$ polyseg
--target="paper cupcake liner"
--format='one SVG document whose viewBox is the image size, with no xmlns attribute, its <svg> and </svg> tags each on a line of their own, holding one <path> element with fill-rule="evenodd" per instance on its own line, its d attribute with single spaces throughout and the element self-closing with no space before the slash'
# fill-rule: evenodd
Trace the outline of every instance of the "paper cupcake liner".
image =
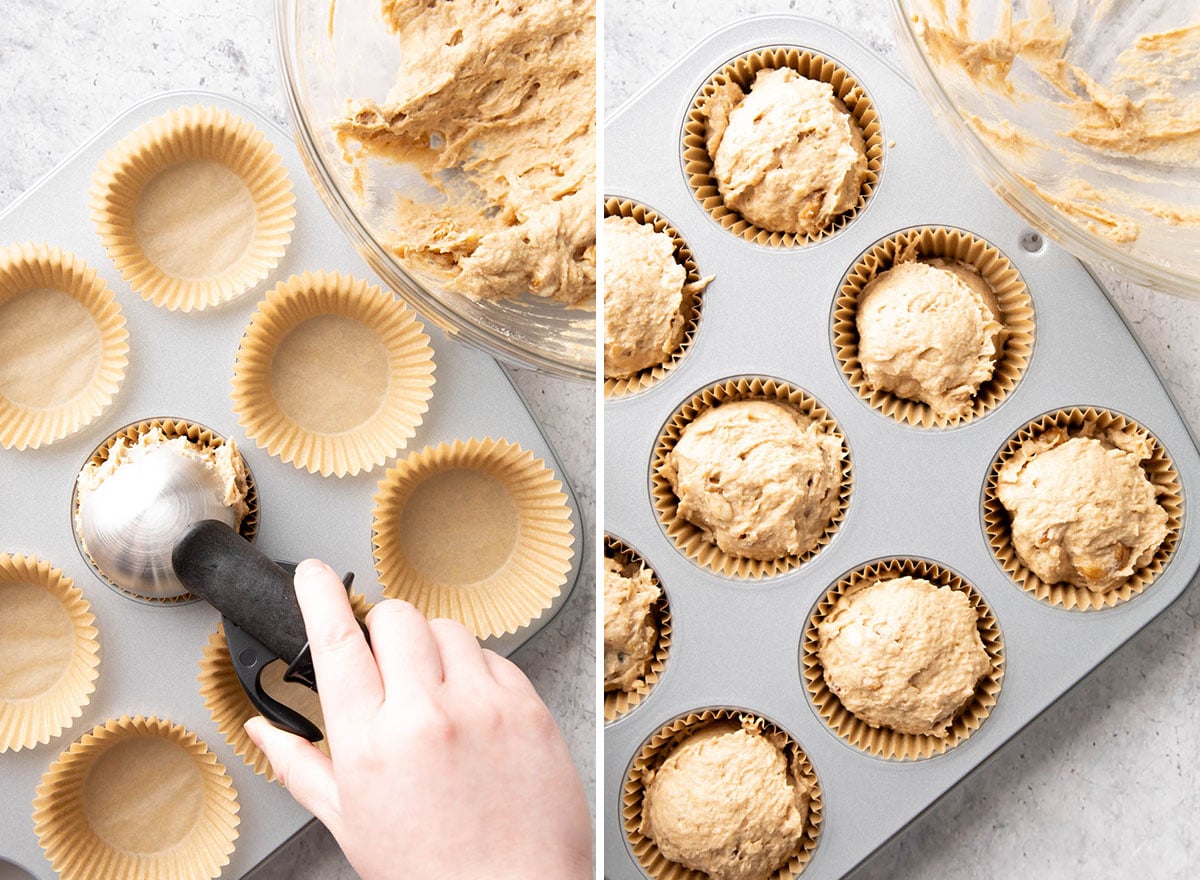
<svg viewBox="0 0 1200 880">
<path fill-rule="evenodd" d="M 123 381 L 128 361 L 128 334 L 119 304 L 101 277 L 79 257 L 55 247 L 27 243 L 0 250 L 0 447 L 32 450 L 66 437 L 91 423 L 111 403 Z M 66 295 L 85 310 L 90 322 L 63 309 L 65 302 L 46 302 L 54 294 Z"/>
<path fill-rule="evenodd" d="M 622 793 L 621 821 L 634 856 L 647 875 L 655 880 L 707 880 L 708 875 L 667 859 L 658 849 L 655 843 L 640 831 L 647 771 L 657 768 L 677 744 L 708 727 L 721 722 L 751 720 L 760 722 L 764 733 L 776 734 L 787 740 L 786 750 L 794 779 L 798 777 L 809 783 L 810 803 L 800 847 L 788 862 L 770 876 L 770 880 L 791 880 L 801 874 L 811 859 L 816 848 L 823 820 L 821 787 L 813 766 L 796 740 L 780 727 L 759 714 L 735 708 L 705 708 L 677 718 L 664 726 L 647 741 L 633 761 L 626 775 Z"/>
<path fill-rule="evenodd" d="M 807 691 L 819 716 L 840 737 L 855 748 L 882 758 L 898 760 L 918 760 L 942 754 L 963 742 L 981 726 L 996 702 L 1004 674 L 1004 644 L 997 621 L 981 595 L 961 576 L 947 568 L 926 560 L 910 558 L 894 558 L 863 565 L 845 575 L 825 593 L 812 612 L 804 636 L 801 669 Z M 918 578 L 965 593 L 978 616 L 978 631 L 991 663 L 991 669 L 977 685 L 972 699 L 959 711 L 945 736 L 900 733 L 885 727 L 874 727 L 853 715 L 827 686 L 822 665 L 817 653 L 819 642 L 818 627 L 840 598 L 881 580 L 899 577 Z"/>
<path fill-rule="evenodd" d="M 872 246 L 855 264 L 841 284 L 833 312 L 833 335 L 837 359 L 844 375 L 855 392 L 873 408 L 900 422 L 927 428 L 942 428 L 964 424 L 995 409 L 1017 385 L 1028 364 L 1034 341 L 1034 314 L 1031 296 L 1017 269 L 997 247 L 963 230 L 946 227 L 916 227 L 896 233 Z M 980 386 L 970 411 L 961 417 L 949 418 L 939 415 L 927 404 L 870 388 L 859 360 L 858 307 L 863 288 L 879 274 L 902 262 L 936 258 L 957 261 L 977 270 L 991 288 L 1001 313 L 1000 320 L 1006 335 L 991 378 Z"/>
<path fill-rule="evenodd" d="M 645 675 L 638 680 L 629 691 L 615 690 L 604 692 L 604 719 L 607 724 L 624 716 L 643 701 L 657 683 L 664 670 L 671 643 L 671 619 L 668 599 L 664 591 L 651 608 L 658 636 L 654 652 Z M 650 570 L 657 585 L 662 589 L 657 575 L 641 555 L 617 539 L 605 534 L 605 555 L 627 563 L 640 562 Z"/>
<path fill-rule="evenodd" d="M 0 754 L 47 743 L 78 719 L 95 689 L 100 659 L 95 619 L 83 594 L 61 570 L 36 557 L 17 554 L 0 554 Z M 20 601 L 16 591 L 36 590 L 61 607 L 66 633 L 49 633 L 52 622 L 46 615 L 46 607 L 26 608 L 19 614 L 8 600 L 11 595 Z"/>
<path fill-rule="evenodd" d="M 239 823 L 237 793 L 226 770 L 203 742 L 182 726 L 152 717 L 121 717 L 96 727 L 59 756 L 42 777 L 32 806 L 35 831 L 48 861 L 62 880 L 190 880 L 218 877 L 233 851 Z"/>
<path fill-rule="evenodd" d="M 204 447 L 217 448 L 232 442 L 200 423 L 171 418 L 153 418 L 132 423 L 116 431 L 98 445 L 80 469 L 90 464 L 99 464 L 104 462 L 113 446 L 122 438 L 133 440 L 155 428 L 159 428 L 168 439 L 184 435 L 192 442 Z M 72 495 L 72 518 L 75 539 L 81 555 L 90 568 L 103 582 L 124 595 L 143 603 L 173 605 L 192 601 L 196 598 L 190 592 L 174 596 L 144 596 L 114 581 L 95 564 L 87 552 L 80 532 L 79 503 L 77 490 Z M 259 521 L 259 499 L 255 479 L 247 464 L 246 471 L 247 492 L 245 500 L 248 509 L 238 526 L 239 535 L 252 543 L 256 537 Z"/>
<path fill-rule="evenodd" d="M 260 714 L 246 695 L 232 663 L 223 625 L 219 623 L 216 631 L 211 633 L 199 663 L 198 685 L 200 693 L 213 721 L 229 746 L 254 772 L 270 781 L 278 781 L 277 776 L 267 757 L 243 730 L 245 722 Z M 317 694 L 303 685 L 281 681 L 286 664 L 280 659 L 263 671 L 264 686 L 267 691 L 315 723 L 325 733 L 325 727 Z M 362 621 L 372 606 L 364 597 L 351 591 L 349 597 L 354 614 Z M 313 744 L 328 756 L 329 750 L 327 738 Z"/>
<path fill-rule="evenodd" d="M 605 200 L 604 216 L 629 217 L 671 237 L 675 246 L 675 259 L 686 271 L 681 309 L 685 319 L 684 334 L 679 346 L 665 362 L 642 370 L 631 376 L 620 378 L 604 378 L 604 395 L 608 398 L 618 398 L 632 394 L 649 387 L 662 379 L 681 362 L 688 352 L 697 333 L 702 312 L 702 303 L 704 290 L 713 277 L 701 277 L 692 252 L 685 241 L 675 228 L 653 210 L 630 200 L 611 197 Z"/>
<path fill-rule="evenodd" d="M 188 312 L 223 303 L 251 289 L 277 267 L 289 243 L 294 223 L 294 193 L 281 158 L 261 131 L 237 115 L 215 107 L 193 106 L 174 110 L 141 126 L 116 143 L 100 162 L 91 187 L 90 204 L 97 233 L 125 281 L 145 299 L 161 307 Z M 197 212 L 196 199 L 211 202 Z M 174 205 L 189 204 L 186 214 Z"/>
<path fill-rule="evenodd" d="M 668 536 L 685 556 L 716 573 L 734 578 L 755 579 L 770 577 L 793 570 L 808 561 L 830 542 L 844 520 L 852 489 L 852 466 L 843 431 L 825 408 L 805 392 L 777 379 L 762 377 L 737 377 L 710 386 L 683 403 L 666 423 L 655 446 L 652 465 L 652 494 L 655 511 Z M 674 448 L 684 428 L 702 412 L 722 403 L 743 399 L 758 399 L 785 402 L 820 424 L 826 432 L 841 439 L 844 450 L 838 506 L 833 517 L 815 547 L 799 554 L 764 560 L 728 555 L 705 538 L 701 529 L 678 514 L 679 501 L 671 484 L 662 473 L 666 457 Z"/>
<path fill-rule="evenodd" d="M 684 169 L 693 193 L 705 211 L 724 228 L 750 242 L 763 245 L 789 247 L 819 241 L 846 227 L 870 199 L 880 175 L 883 155 L 883 142 L 877 112 L 869 96 L 855 78 L 840 64 L 817 53 L 796 47 L 774 47 L 756 50 L 733 59 L 716 72 L 695 96 L 685 121 L 682 145 Z M 747 93 L 759 70 L 789 67 L 807 78 L 829 83 L 862 133 L 867 161 L 867 172 L 856 204 L 815 235 L 767 230 L 752 224 L 725 205 L 712 172 L 713 163 L 706 146 L 707 102 L 718 88 L 733 80 Z"/>
<path fill-rule="evenodd" d="M 1082 408 L 1074 407 L 1046 414 L 1029 423 L 1012 437 L 1001 450 L 988 473 L 983 502 L 983 521 L 989 545 L 1001 566 L 1016 584 L 1042 602 L 1069 610 L 1098 610 L 1118 605 L 1141 593 L 1152 584 L 1172 557 L 1180 538 L 1183 515 L 1182 487 L 1176 470 L 1164 447 L 1151 432 L 1133 420 L 1112 411 L 1092 407 Z M 1141 466 L 1158 493 L 1157 501 L 1168 512 L 1167 535 L 1149 563 L 1136 571 L 1122 586 L 1103 592 L 1097 592 L 1063 582 L 1048 585 L 1021 562 L 1012 544 L 1010 516 L 995 494 L 1000 469 L 1024 443 L 1050 430 L 1063 430 L 1071 437 L 1084 433 L 1085 428 L 1103 431 L 1111 427 L 1120 430 L 1132 428 L 1151 442 L 1152 456 Z"/>
<path fill-rule="evenodd" d="M 383 464 L 405 446 L 423 420 L 434 383 L 433 353 L 422 324 L 402 302 L 378 287 L 347 275 L 307 272 L 276 285 L 252 316 L 237 354 L 232 384 L 232 402 L 240 424 L 257 445 L 285 462 L 323 476 L 357 474 Z M 368 364 L 367 351 L 374 349 L 375 358 Z"/>
<path fill-rule="evenodd" d="M 573 526 L 566 496 L 552 470 L 528 451 L 508 441 L 485 438 L 427 447 L 397 462 L 378 485 L 372 527 L 375 566 L 385 596 L 407 600 L 429 618 L 445 617 L 459 620 L 481 639 L 516 632 L 548 609 L 566 581 L 573 553 Z M 512 536 L 503 533 L 500 520 L 512 517 Z M 444 490 L 430 499 L 430 487 Z M 406 528 L 416 540 L 405 541 Z"/>
</svg>

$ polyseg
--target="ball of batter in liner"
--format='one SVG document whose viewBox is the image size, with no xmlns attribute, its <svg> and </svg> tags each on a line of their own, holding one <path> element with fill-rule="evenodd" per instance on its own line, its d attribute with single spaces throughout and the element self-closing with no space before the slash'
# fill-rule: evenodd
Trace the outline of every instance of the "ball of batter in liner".
<svg viewBox="0 0 1200 880">
<path fill-rule="evenodd" d="M 785 402 L 759 399 L 728 401 L 705 411 L 684 427 L 674 448 L 665 458 L 661 473 L 669 481 L 679 501 L 678 514 L 699 528 L 707 539 L 728 555 L 766 560 L 804 553 L 816 547 L 838 510 L 845 450 L 841 438 L 830 433 L 819 423 Z"/>
<path fill-rule="evenodd" d="M 802 842 L 811 799 L 809 785 L 789 764 L 779 737 L 766 736 L 750 721 L 740 726 L 732 721 L 707 727 L 680 742 L 647 781 L 640 829 L 668 859 L 708 875 L 713 880 L 764 880 L 789 861 Z"/>
<path fill-rule="evenodd" d="M 856 204 L 868 170 L 863 133 L 829 83 L 804 77 L 789 67 L 757 72 L 748 94 L 732 81 L 718 88 L 708 101 L 706 146 L 713 163 L 712 174 L 725 205 L 756 226 L 771 231 L 815 235 Z"/>
<path fill-rule="evenodd" d="M 652 609 L 654 604 L 661 596 L 661 591 L 655 583 L 650 571 L 641 565 L 625 565 L 610 557 L 606 557 L 604 581 L 604 688 L 606 692 L 617 690 L 628 692 L 645 676 L 655 652 L 659 633 Z"/>
<path fill-rule="evenodd" d="M 604 219 L 603 229 L 606 252 L 604 267 L 604 305 L 605 327 L 604 372 L 607 378 L 623 378 L 664 362 L 677 350 L 682 340 L 686 323 L 682 310 L 685 294 L 686 271 L 674 258 L 675 245 L 671 237 L 631 218 L 610 216 Z"/>
<path fill-rule="evenodd" d="M 859 335 L 858 354 L 867 387 L 928 404 L 937 416 L 948 419 L 963 417 L 970 412 L 980 387 L 992 378 L 997 360 L 1003 349 L 1005 333 L 995 296 L 985 280 L 970 267 L 950 260 L 904 261 L 879 274 L 863 288 L 855 318 Z"/>
<path fill-rule="evenodd" d="M 882 580 L 840 597 L 818 627 L 818 653 L 827 686 L 853 715 L 873 727 L 887 727 L 899 733 L 946 737 L 956 715 L 972 699 L 977 685 L 992 667 L 978 630 L 978 616 L 967 595 L 948 586 L 939 587 L 922 578 L 903 577 Z"/>
<path fill-rule="evenodd" d="M 1120 587 L 1139 569 L 1149 564 L 1168 534 L 1168 513 L 1157 500 L 1157 490 L 1140 464 L 1152 456 L 1151 442 L 1133 430 L 1107 430 L 1095 436 L 1069 436 L 1064 430 L 1049 431 L 1024 443 L 999 470 L 996 495 L 1010 515 L 1012 544 L 1019 560 L 1047 584 L 1064 582 L 1096 592 L 1105 592 Z"/>
</svg>

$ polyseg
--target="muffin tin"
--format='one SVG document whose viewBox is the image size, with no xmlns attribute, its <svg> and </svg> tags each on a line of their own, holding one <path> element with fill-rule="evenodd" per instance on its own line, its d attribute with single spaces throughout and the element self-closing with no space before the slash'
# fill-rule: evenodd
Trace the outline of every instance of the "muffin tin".
<svg viewBox="0 0 1200 880">
<path fill-rule="evenodd" d="M 1200 489 L 1200 452 L 1158 376 L 1106 296 L 1081 264 L 1034 233 L 976 178 L 941 135 L 925 103 L 904 76 L 836 28 L 793 16 L 766 16 L 740 22 L 716 32 L 614 114 L 605 128 L 606 196 L 644 204 L 680 232 L 703 276 L 714 275 L 691 349 L 669 374 L 642 391 L 605 401 L 605 532 L 645 558 L 667 595 L 671 611 L 671 649 L 660 679 L 640 703 L 605 728 L 604 811 L 606 876 L 614 880 L 645 878 L 623 829 L 625 780 L 638 752 L 666 723 L 706 708 L 738 707 L 763 716 L 796 739 L 814 766 L 824 798 L 822 830 L 804 880 L 830 880 L 852 870 L 1181 595 L 1200 566 L 1200 526 L 1187 507 Z M 1109 410 L 1133 419 L 1158 437 L 1178 472 L 1185 505 L 1175 553 L 1149 588 L 1112 608 L 1072 612 L 1037 600 L 1013 582 L 989 547 L 983 513 L 985 485 L 995 457 L 1012 436 L 1043 414 L 1080 406 Z M 815 607 L 844 575 L 869 563 L 898 558 L 926 560 L 958 573 L 976 589 L 996 618 L 1004 647 L 1004 677 L 993 708 L 974 734 L 943 753 L 914 761 L 878 758 L 843 740 L 823 721 L 805 687 L 802 664 L 806 628 Z M 918 427 L 884 415 L 855 393 L 837 360 L 833 329 L 835 302 L 846 275 L 872 246 L 904 229 L 928 226 L 958 228 L 993 244 L 1015 264 L 1033 299 L 1035 339 L 1026 370 L 1002 402 L 963 425 L 948 428 Z M 843 430 L 853 467 L 853 487 L 844 521 L 827 546 L 796 568 L 771 577 L 741 578 L 719 574 L 686 557 L 665 532 L 654 507 L 654 449 L 678 407 L 708 387 L 742 376 L 773 378 L 812 395 Z M 720 226 L 698 201 L 685 173 L 684 140 L 692 100 L 716 72 L 742 54 L 773 47 L 802 48 L 842 64 L 866 91 L 878 113 L 884 147 L 878 182 L 869 201 L 848 224 L 816 243 L 787 247 L 757 245 Z"/>
<path fill-rule="evenodd" d="M 236 441 L 257 483 L 261 503 L 257 547 L 275 558 L 294 560 L 315 554 L 339 570 L 356 572 L 355 589 L 373 602 L 380 598 L 371 549 L 372 500 L 386 467 L 340 479 L 305 473 L 257 448 L 237 423 L 229 395 L 237 346 L 251 314 L 274 281 L 308 269 L 337 270 L 379 284 L 324 208 L 287 133 L 247 105 L 210 93 L 176 92 L 157 96 L 125 111 L 0 215 L 0 242 L 45 241 L 74 252 L 95 267 L 116 293 L 130 333 L 129 371 L 113 405 L 83 430 L 36 451 L 0 450 L 0 552 L 34 554 L 60 568 L 81 588 L 96 618 L 101 657 L 98 685 L 81 717 L 47 745 L 0 754 L 0 865 L 9 860 L 39 879 L 56 876 L 38 846 L 32 817 L 34 793 L 42 774 L 69 745 L 95 725 L 123 715 L 154 715 L 185 726 L 207 744 L 232 776 L 240 804 L 238 844 L 222 876 L 241 877 L 312 819 L 279 785 L 261 778 L 233 752 L 207 710 L 197 682 L 201 657 L 220 616 L 204 602 L 163 606 L 133 602 L 101 581 L 82 558 L 73 538 L 71 500 L 76 475 L 95 447 L 121 425 L 160 416 L 197 421 Z M 232 110 L 262 130 L 282 157 L 296 191 L 296 227 L 286 255 L 267 281 L 242 297 L 200 313 L 181 314 L 146 303 L 124 283 L 95 233 L 88 205 L 88 189 L 97 166 L 107 149 L 135 127 L 172 109 L 197 102 Z M 564 477 L 547 441 L 499 365 L 486 355 L 455 342 L 427 323 L 436 364 L 436 380 L 429 410 L 401 455 L 444 441 L 489 436 L 516 441 Z M 578 575 L 584 539 L 578 505 L 564 479 L 573 526 L 574 552 L 563 590 L 541 617 L 517 633 L 484 642 L 507 656 L 549 622 L 568 597 Z"/>
</svg>

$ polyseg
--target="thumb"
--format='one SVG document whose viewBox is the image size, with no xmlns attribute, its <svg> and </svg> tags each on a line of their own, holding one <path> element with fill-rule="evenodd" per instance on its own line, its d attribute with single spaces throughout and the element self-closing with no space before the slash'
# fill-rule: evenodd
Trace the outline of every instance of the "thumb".
<svg viewBox="0 0 1200 880">
<path fill-rule="evenodd" d="M 266 756 L 281 784 L 287 788 L 296 801 L 320 820 L 337 837 L 340 831 L 340 807 L 331 759 L 306 740 L 272 725 L 263 717 L 257 716 L 245 721 L 244 728 L 247 734 Z"/>
</svg>

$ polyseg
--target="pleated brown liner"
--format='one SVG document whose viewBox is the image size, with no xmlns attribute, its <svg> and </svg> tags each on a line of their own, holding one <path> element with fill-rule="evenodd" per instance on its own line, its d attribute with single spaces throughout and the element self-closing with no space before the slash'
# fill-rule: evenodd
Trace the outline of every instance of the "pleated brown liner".
<svg viewBox="0 0 1200 880">
<path fill-rule="evenodd" d="M 947 227 L 916 227 L 898 232 L 872 246 L 856 263 L 841 283 L 833 313 L 833 332 L 837 361 L 853 390 L 874 409 L 900 422 L 927 428 L 943 428 L 964 424 L 996 408 L 1018 384 L 1031 356 L 1035 336 L 1033 303 L 1027 288 L 1015 266 L 997 247 L 963 230 Z M 993 292 L 1001 314 L 999 320 L 1006 334 L 991 378 L 980 386 L 969 413 L 951 419 L 937 414 L 928 404 L 870 388 L 859 360 L 857 314 L 862 289 L 879 274 L 903 262 L 938 258 L 957 261 L 979 272 Z"/>
<path fill-rule="evenodd" d="M 840 737 L 855 748 L 882 758 L 906 761 L 923 759 L 942 754 L 963 742 L 979 729 L 995 704 L 1000 691 L 1004 674 L 1004 643 L 997 621 L 981 595 L 960 575 L 935 563 L 921 559 L 898 557 L 864 565 L 846 574 L 828 590 L 813 610 L 804 634 L 801 669 L 807 691 L 820 717 Z M 833 609 L 838 599 L 879 581 L 903 577 L 921 578 L 939 587 L 948 586 L 967 595 L 978 616 L 978 631 L 991 663 L 990 671 L 977 684 L 973 698 L 958 712 L 946 736 L 899 733 L 889 728 L 873 726 L 853 715 L 827 686 L 822 665 L 817 653 L 819 645 L 818 626 Z"/>
<path fill-rule="evenodd" d="M 683 337 L 679 345 L 664 363 L 646 368 L 631 376 L 620 378 L 604 377 L 604 395 L 608 398 L 619 398 L 638 392 L 665 378 L 686 356 L 695 338 L 701 317 L 704 289 L 712 279 L 701 276 L 692 251 L 677 230 L 662 217 L 652 210 L 631 200 L 609 197 L 604 204 L 604 216 L 628 217 L 670 237 L 675 244 L 675 259 L 686 271 L 681 308 L 685 321 Z"/>
<path fill-rule="evenodd" d="M 1012 437 L 1001 450 L 988 473 L 983 500 L 983 520 L 989 546 L 1004 570 L 1018 586 L 1042 602 L 1069 610 L 1098 610 L 1115 606 L 1129 600 L 1151 586 L 1173 555 L 1180 539 L 1184 507 L 1180 479 L 1166 450 L 1151 432 L 1130 418 L 1106 409 L 1073 407 L 1046 414 L 1030 422 Z M 1085 428 L 1102 432 L 1110 427 L 1120 430 L 1132 428 L 1149 441 L 1152 451 L 1151 458 L 1140 465 L 1157 491 L 1157 501 L 1168 512 L 1167 535 L 1149 563 L 1136 571 L 1124 584 L 1111 590 L 1098 592 L 1063 582 L 1048 585 L 1020 561 L 1011 540 L 1011 519 L 996 494 L 999 470 L 1024 443 L 1048 431 L 1061 430 L 1071 437 L 1085 435 Z"/>
<path fill-rule="evenodd" d="M 777 379 L 748 376 L 728 379 L 706 388 L 682 404 L 667 422 L 656 443 L 652 461 L 652 495 L 655 511 L 668 536 L 687 557 L 718 574 L 736 578 L 755 579 L 774 576 L 795 569 L 810 559 L 831 541 L 844 519 L 852 490 L 852 466 L 844 435 L 836 421 L 821 404 L 805 392 Z M 674 448 L 684 428 L 704 411 L 727 401 L 757 399 L 787 403 L 820 424 L 827 433 L 841 439 L 843 450 L 840 491 L 837 509 L 816 546 L 802 553 L 769 560 L 761 560 L 728 555 L 704 538 L 702 530 L 678 514 L 679 501 L 670 483 L 662 473 L 666 457 Z"/>
<path fill-rule="evenodd" d="M 684 170 L 694 195 L 706 211 L 724 228 L 750 242 L 763 245 L 786 247 L 809 244 L 823 239 L 846 227 L 865 206 L 873 193 L 881 172 L 883 153 L 883 141 L 877 112 L 869 96 L 855 78 L 840 64 L 812 51 L 796 47 L 779 46 L 756 50 L 733 59 L 716 72 L 695 96 L 685 121 L 682 144 Z M 725 205 L 712 171 L 713 163 L 706 146 L 707 102 L 718 88 L 733 80 L 747 93 L 759 70 L 789 67 L 807 78 L 829 83 L 862 133 L 867 161 L 867 172 L 856 204 L 815 235 L 767 230 L 752 224 Z"/>
<path fill-rule="evenodd" d="M 63 667 L 56 680 L 39 693 L 24 692 L 11 695 L 12 682 L 5 682 L 4 694 L 0 694 L 0 754 L 47 743 L 66 729 L 80 716 L 95 689 L 100 659 L 95 618 L 82 592 L 61 570 L 34 556 L 3 553 L 0 557 L 0 598 L 6 589 L 27 585 L 40 589 L 60 604 L 69 621 L 72 635 L 72 645 L 64 657 L 55 658 Z M 0 639 L 0 654 L 8 654 L 18 648 Z M 37 658 L 23 657 L 17 659 L 26 663 L 50 659 L 43 653 Z"/>
<path fill-rule="evenodd" d="M 390 293 L 353 276 L 322 272 L 297 274 L 278 284 L 259 305 L 248 324 L 237 353 L 231 395 L 238 422 L 257 446 L 287 463 L 324 476 L 355 475 L 386 463 L 416 434 L 433 392 L 435 366 L 429 338 L 414 313 Z M 272 379 L 281 345 L 292 332 L 311 321 L 326 317 L 349 319 L 370 331 L 386 353 L 387 382 L 373 412 L 332 428 L 308 424 L 288 413 L 273 394 Z M 338 389 L 330 386 L 323 391 L 336 396 Z"/>
<path fill-rule="evenodd" d="M 224 109 L 199 105 L 175 109 L 142 125 L 117 142 L 101 160 L 91 184 L 90 206 L 98 235 L 123 278 L 142 297 L 160 307 L 187 312 L 204 309 L 235 298 L 263 280 L 278 265 L 290 241 L 295 215 L 294 194 L 285 166 L 269 140 L 250 122 Z M 203 273 L 175 274 L 151 261 L 137 232 L 135 218 L 146 190 L 164 171 L 179 169 L 189 161 L 216 162 L 241 179 L 253 203 L 253 225 L 245 251 L 226 266 L 207 267 Z"/>
<path fill-rule="evenodd" d="M 502 439 L 474 438 L 424 448 L 398 460 L 378 484 L 372 523 L 373 556 L 384 596 L 408 600 L 427 617 L 457 619 L 481 639 L 515 632 L 541 616 L 559 594 L 566 581 L 574 551 L 573 525 L 563 486 L 546 463 L 518 445 Z M 420 572 L 406 554 L 401 532 L 402 520 L 407 503 L 426 480 L 461 469 L 495 479 L 511 501 L 516 513 L 516 534 L 507 558 L 493 571 L 470 583 L 452 583 Z M 472 555 L 472 547 L 462 547 L 459 555 Z"/>
<path fill-rule="evenodd" d="M 243 730 L 245 722 L 260 714 L 246 695 L 232 663 L 223 626 L 220 622 L 202 651 L 197 679 L 200 693 L 213 721 L 230 747 L 257 774 L 269 781 L 278 781 L 275 771 L 267 757 Z M 264 671 L 263 678 L 268 693 L 300 712 L 325 732 L 325 727 L 317 694 L 300 684 L 282 682 L 283 661 L 276 661 L 271 675 Z M 352 611 L 362 621 L 373 606 L 361 595 L 351 591 L 349 595 Z M 313 744 L 328 756 L 328 738 Z"/>
<path fill-rule="evenodd" d="M 83 465 L 100 464 L 107 460 L 109 452 L 119 439 L 124 438 L 136 442 L 137 438 L 155 428 L 160 428 L 167 439 L 184 436 L 197 445 L 216 449 L 230 441 L 204 425 L 186 420 L 160 417 L 132 423 L 113 433 L 96 448 Z M 82 536 L 79 532 L 79 501 L 77 491 L 72 497 L 72 518 L 77 543 L 85 560 L 96 575 L 119 592 L 143 602 L 169 605 L 192 601 L 194 597 L 190 592 L 168 597 L 146 597 L 132 591 L 108 577 L 93 561 L 86 551 Z M 245 500 L 248 510 L 238 527 L 239 534 L 248 541 L 253 542 L 257 534 L 259 519 L 259 499 L 254 477 L 247 464 L 245 469 L 247 492 Z"/>
<path fill-rule="evenodd" d="M 99 349 L 91 376 L 66 399 L 47 400 L 45 383 L 38 391 L 38 401 L 12 400 L 0 384 L 0 447 L 32 450 L 66 437 L 89 424 L 111 404 L 125 376 L 129 353 L 128 333 L 119 303 L 111 290 L 97 272 L 76 255 L 45 244 L 24 243 L 0 250 L 0 307 L 35 291 L 56 291 L 70 297 L 82 306 L 94 322 Z M 38 335 L 45 342 L 67 346 L 66 351 L 48 353 L 62 355 L 68 352 L 74 361 L 80 359 L 79 340 L 62 338 L 69 325 L 60 320 L 53 324 L 38 326 Z M 28 382 L 31 373 L 56 381 L 62 378 L 61 370 L 52 359 L 48 364 L 21 364 L 21 379 Z M 12 355 L 11 351 L 0 351 L 0 367 Z"/>
<path fill-rule="evenodd" d="M 192 880 L 218 877 L 234 851 L 239 821 L 237 793 L 225 768 L 206 744 L 183 726 L 153 717 L 121 717 L 97 726 L 61 754 L 42 777 L 33 802 L 33 827 L 48 861 L 62 880 Z M 111 803 L 112 791 L 93 792 L 92 778 L 101 761 L 115 748 L 135 748 L 138 739 L 168 743 L 181 751 L 194 767 L 199 807 L 188 828 L 180 828 L 178 793 L 160 793 L 153 785 L 125 792 L 121 803 Z M 139 756 L 120 755 L 129 763 Z M 175 812 L 168 822 L 163 810 Z"/>
<path fill-rule="evenodd" d="M 646 672 L 627 692 L 619 689 L 604 691 L 604 717 L 607 724 L 627 714 L 644 700 L 658 681 L 664 670 L 671 643 L 671 620 L 669 604 L 664 590 L 659 598 L 651 607 L 651 613 L 657 634 L 655 649 Z M 623 564 L 641 563 L 650 571 L 656 585 L 662 590 L 657 575 L 641 555 L 616 538 L 605 534 L 605 556 L 616 559 Z"/>
<path fill-rule="evenodd" d="M 798 775 L 809 784 L 810 799 L 801 846 L 789 861 L 770 876 L 770 880 L 791 880 L 801 874 L 810 861 L 817 846 L 823 820 L 821 787 L 813 766 L 799 744 L 783 729 L 759 714 L 735 708 L 720 707 L 701 709 L 679 717 L 665 725 L 646 742 L 632 762 L 624 782 L 621 801 L 621 821 L 634 856 L 644 871 L 655 880 L 707 880 L 708 875 L 667 859 L 658 849 L 655 843 L 640 831 L 647 773 L 658 768 L 675 746 L 712 725 L 731 721 L 739 724 L 745 721 L 757 722 L 765 734 L 774 734 L 786 739 L 785 753 L 794 778 Z"/>
</svg>

